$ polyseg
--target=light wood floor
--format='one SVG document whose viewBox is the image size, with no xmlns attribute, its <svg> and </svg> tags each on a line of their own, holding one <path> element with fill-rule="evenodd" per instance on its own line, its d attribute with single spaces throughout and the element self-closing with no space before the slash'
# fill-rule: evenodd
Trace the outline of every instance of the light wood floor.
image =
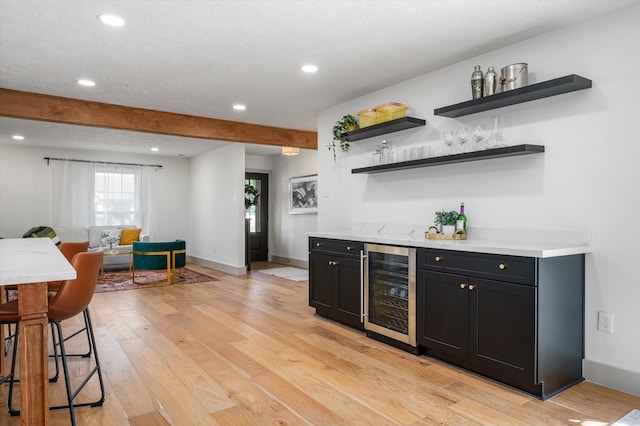
<svg viewBox="0 0 640 426">
<path fill-rule="evenodd" d="M 90 306 L 106 385 L 106 401 L 103 407 L 76 409 L 78 424 L 86 425 L 403 425 L 457 424 L 462 425 L 608 425 L 640 405 L 640 398 L 585 382 L 544 402 L 426 357 L 417 357 L 365 337 L 362 333 L 314 315 L 313 309 L 308 306 L 308 285 L 262 274 L 258 268 L 283 266 L 274 264 L 254 264 L 252 272 L 244 276 L 234 276 L 195 265 L 190 267 L 221 279 L 215 282 L 96 294 Z M 0 396 L 0 425 L 19 425 L 19 418 L 7 416 L 5 384 Z M 51 414 L 51 425 L 68 425 L 69 418 L 66 410 Z M 77 377 L 87 368 L 87 359 L 71 360 L 72 374 Z M 64 402 L 61 382 L 51 385 L 51 398 L 54 403 Z M 87 392 L 96 396 L 94 384 Z"/>
</svg>

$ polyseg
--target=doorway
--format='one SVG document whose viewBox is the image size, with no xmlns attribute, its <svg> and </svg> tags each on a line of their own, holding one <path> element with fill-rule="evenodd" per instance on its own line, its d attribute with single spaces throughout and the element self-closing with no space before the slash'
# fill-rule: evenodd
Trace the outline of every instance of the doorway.
<svg viewBox="0 0 640 426">
<path fill-rule="evenodd" d="M 247 239 L 249 247 L 249 262 L 268 261 L 268 203 L 269 199 L 268 186 L 268 175 L 260 173 L 245 173 L 245 205 L 249 222 L 248 228 L 249 234 Z M 252 194 L 246 192 L 248 187 Z"/>
</svg>

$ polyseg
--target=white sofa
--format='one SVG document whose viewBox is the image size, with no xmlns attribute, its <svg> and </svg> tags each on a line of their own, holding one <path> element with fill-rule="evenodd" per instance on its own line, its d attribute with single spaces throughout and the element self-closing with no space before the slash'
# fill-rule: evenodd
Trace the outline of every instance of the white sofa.
<svg viewBox="0 0 640 426">
<path fill-rule="evenodd" d="M 108 251 L 110 246 L 102 241 L 104 231 L 127 228 L 136 228 L 136 225 L 108 225 L 106 226 L 72 227 L 52 226 L 61 242 L 70 241 L 89 241 L 89 251 L 101 249 Z M 104 256 L 104 269 L 124 269 L 129 267 L 130 258 L 129 254 L 123 254 L 119 255 Z M 114 251 L 132 251 L 132 245 L 120 245 L 116 243 L 112 245 Z M 139 241 L 149 241 L 149 235 L 140 234 Z"/>
</svg>

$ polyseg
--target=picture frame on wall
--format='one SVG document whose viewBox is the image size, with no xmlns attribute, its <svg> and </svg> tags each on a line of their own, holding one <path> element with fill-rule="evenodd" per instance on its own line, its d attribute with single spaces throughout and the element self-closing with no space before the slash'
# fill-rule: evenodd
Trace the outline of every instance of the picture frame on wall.
<svg viewBox="0 0 640 426">
<path fill-rule="evenodd" d="M 317 186 L 317 175 L 306 175 L 308 176 L 292 177 L 289 181 L 289 214 L 317 214 L 318 199 Z"/>
</svg>

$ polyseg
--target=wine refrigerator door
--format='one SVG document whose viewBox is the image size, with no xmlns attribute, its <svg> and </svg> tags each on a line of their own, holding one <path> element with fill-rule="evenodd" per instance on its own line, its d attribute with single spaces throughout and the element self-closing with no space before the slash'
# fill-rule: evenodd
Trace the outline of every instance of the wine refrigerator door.
<svg viewBox="0 0 640 426">
<path fill-rule="evenodd" d="M 367 244 L 366 247 L 364 287 L 365 329 L 416 347 L 416 249 L 414 248 Z"/>
</svg>

